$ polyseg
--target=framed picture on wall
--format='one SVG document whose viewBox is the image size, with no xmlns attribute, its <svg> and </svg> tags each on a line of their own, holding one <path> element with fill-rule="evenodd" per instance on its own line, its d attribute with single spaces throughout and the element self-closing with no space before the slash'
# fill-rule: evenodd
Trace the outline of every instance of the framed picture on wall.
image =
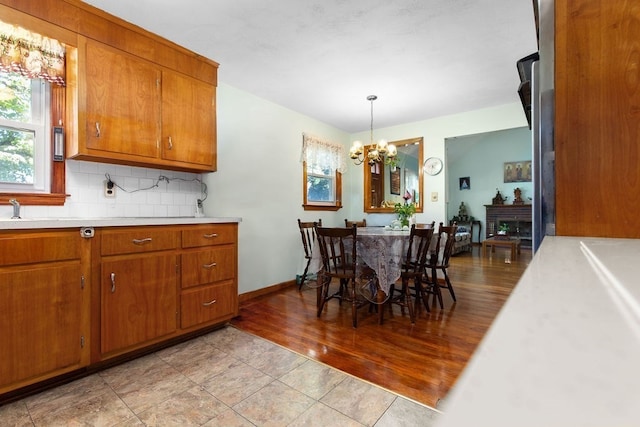
<svg viewBox="0 0 640 427">
<path fill-rule="evenodd" d="M 532 182 L 532 166 L 531 161 L 518 161 L 514 162 L 504 162 L 504 183 L 517 182 Z"/>
<path fill-rule="evenodd" d="M 395 170 L 390 169 L 390 193 L 396 195 L 400 195 L 401 189 L 400 168 L 396 167 Z"/>
<path fill-rule="evenodd" d="M 459 189 L 462 190 L 470 190 L 470 177 L 463 177 L 459 178 Z"/>
</svg>

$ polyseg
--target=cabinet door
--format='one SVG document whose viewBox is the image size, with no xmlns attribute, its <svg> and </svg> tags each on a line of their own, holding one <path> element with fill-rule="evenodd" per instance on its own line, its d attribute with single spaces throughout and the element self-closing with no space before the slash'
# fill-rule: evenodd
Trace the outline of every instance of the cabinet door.
<svg viewBox="0 0 640 427">
<path fill-rule="evenodd" d="M 160 85 L 161 71 L 151 64 L 93 41 L 86 42 L 86 149 L 106 151 L 120 157 L 128 155 L 152 158 L 157 158 L 160 133 Z"/>
<path fill-rule="evenodd" d="M 153 255 L 103 260 L 101 270 L 101 350 L 103 354 L 136 346 L 172 333 L 176 330 L 177 302 L 177 256 L 173 254 L 155 254 Z"/>
<path fill-rule="evenodd" d="M 203 165 L 209 170 L 215 170 L 216 150 L 216 123 L 215 100 L 215 86 L 174 72 L 162 71 L 162 158 L 168 160 Z"/>
<path fill-rule="evenodd" d="M 0 395 L 5 386 L 22 381 L 27 382 L 32 379 L 51 373 L 69 371 L 81 367 L 82 308 L 84 291 L 81 286 L 81 267 L 79 262 L 61 264 L 36 267 L 7 269 L 0 273 Z"/>
</svg>

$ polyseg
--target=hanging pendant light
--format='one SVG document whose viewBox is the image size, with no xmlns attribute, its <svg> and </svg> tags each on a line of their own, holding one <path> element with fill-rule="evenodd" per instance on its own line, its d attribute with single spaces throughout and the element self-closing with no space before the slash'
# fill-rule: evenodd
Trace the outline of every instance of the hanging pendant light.
<svg viewBox="0 0 640 427">
<path fill-rule="evenodd" d="M 370 165 L 372 165 L 378 162 L 383 162 L 389 164 L 391 159 L 393 159 L 397 154 L 397 149 L 394 144 L 390 144 L 385 140 L 381 140 L 374 144 L 373 139 L 373 102 L 377 99 L 377 95 L 370 95 L 366 97 L 371 104 L 370 140 L 370 147 L 367 154 L 367 160 Z M 363 163 L 365 159 L 363 154 L 365 148 L 362 142 L 358 141 L 354 141 L 348 154 L 357 166 Z"/>
</svg>

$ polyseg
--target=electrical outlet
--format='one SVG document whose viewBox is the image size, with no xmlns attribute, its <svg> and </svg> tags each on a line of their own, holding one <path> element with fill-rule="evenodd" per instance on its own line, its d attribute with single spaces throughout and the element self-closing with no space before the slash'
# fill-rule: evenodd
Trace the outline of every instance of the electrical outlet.
<svg viewBox="0 0 640 427">
<path fill-rule="evenodd" d="M 438 192 L 432 192 L 431 195 L 431 201 L 433 202 L 437 202 L 438 200 Z"/>
<path fill-rule="evenodd" d="M 115 192 L 116 190 L 115 185 L 112 181 L 108 180 L 104 180 L 104 194 L 106 198 L 115 198 Z"/>
</svg>

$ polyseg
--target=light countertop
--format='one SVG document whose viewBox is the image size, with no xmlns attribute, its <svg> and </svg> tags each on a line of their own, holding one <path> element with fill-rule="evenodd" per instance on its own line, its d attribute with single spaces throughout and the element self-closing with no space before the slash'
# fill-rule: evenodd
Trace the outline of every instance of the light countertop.
<svg viewBox="0 0 640 427">
<path fill-rule="evenodd" d="M 628 426 L 640 424 L 640 240 L 547 236 L 526 271 L 447 398 L 439 427 L 464 426 L 582 426 Z"/>
<path fill-rule="evenodd" d="M 36 218 L 14 219 L 0 219 L 0 230 L 29 229 L 56 228 L 95 227 L 157 225 L 209 224 L 212 223 L 220 223 L 241 222 L 241 218 L 233 217 L 113 217 L 111 218 Z"/>
</svg>

